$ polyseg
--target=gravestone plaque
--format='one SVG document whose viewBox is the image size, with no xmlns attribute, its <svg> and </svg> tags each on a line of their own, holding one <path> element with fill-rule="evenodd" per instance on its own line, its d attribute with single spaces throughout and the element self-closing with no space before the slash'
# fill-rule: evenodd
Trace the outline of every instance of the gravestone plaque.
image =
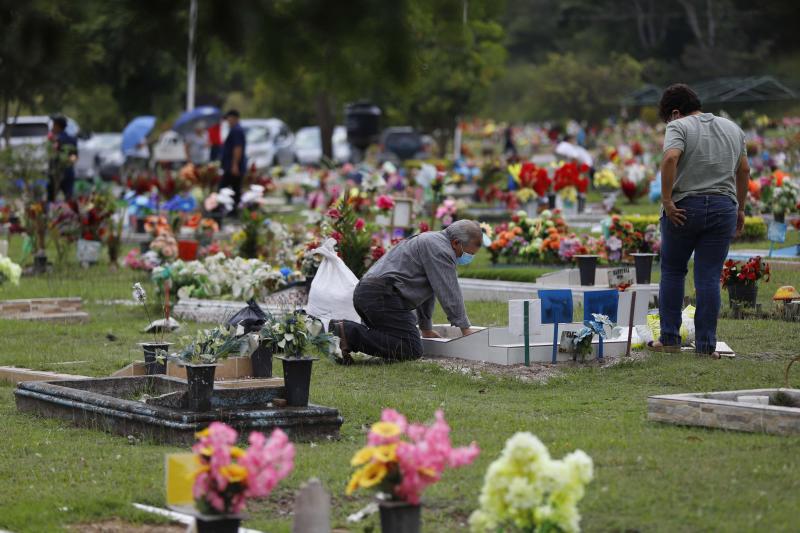
<svg viewBox="0 0 800 533">
<path fill-rule="evenodd" d="M 577 333 L 578 332 L 572 331 L 562 331 L 558 349 L 559 353 L 574 354 L 575 352 L 574 339 Z"/>
<path fill-rule="evenodd" d="M 627 285 L 632 285 L 635 281 L 635 271 L 629 267 L 620 267 L 618 268 L 609 269 L 607 273 L 609 287 L 617 287 L 624 284 Z"/>
</svg>

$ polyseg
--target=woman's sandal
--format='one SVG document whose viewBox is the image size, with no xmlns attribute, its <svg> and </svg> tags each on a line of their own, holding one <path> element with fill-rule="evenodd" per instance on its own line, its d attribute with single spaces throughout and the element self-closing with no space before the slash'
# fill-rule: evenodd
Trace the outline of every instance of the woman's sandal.
<svg viewBox="0 0 800 533">
<path fill-rule="evenodd" d="M 664 345 L 658 341 L 648 341 L 645 348 L 649 351 L 657 353 L 680 353 L 680 345 Z"/>
</svg>

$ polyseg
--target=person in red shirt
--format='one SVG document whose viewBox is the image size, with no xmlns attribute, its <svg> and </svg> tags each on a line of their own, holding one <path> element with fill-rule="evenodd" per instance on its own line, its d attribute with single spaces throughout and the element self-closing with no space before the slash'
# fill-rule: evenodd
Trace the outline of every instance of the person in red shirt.
<svg viewBox="0 0 800 533">
<path fill-rule="evenodd" d="M 221 123 L 218 123 L 208 128 L 208 138 L 210 146 L 210 161 L 217 161 L 221 158 L 223 143 L 221 133 Z"/>
</svg>

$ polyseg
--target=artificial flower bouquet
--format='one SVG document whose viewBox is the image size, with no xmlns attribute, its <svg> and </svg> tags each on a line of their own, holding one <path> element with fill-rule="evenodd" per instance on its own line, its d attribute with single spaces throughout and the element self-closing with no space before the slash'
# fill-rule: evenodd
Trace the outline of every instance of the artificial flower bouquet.
<svg viewBox="0 0 800 533">
<path fill-rule="evenodd" d="M 755 284 L 758 280 L 763 279 L 767 283 L 770 278 L 770 265 L 762 260 L 763 259 L 759 256 L 749 258 L 745 263 L 733 260 L 727 260 L 724 264 L 721 276 L 721 283 L 724 288 L 737 284 Z"/>
<path fill-rule="evenodd" d="M 19 283 L 22 271 L 21 267 L 15 263 L 8 257 L 0 255 L 0 287 L 7 281 L 14 285 L 19 285 Z"/>
<path fill-rule="evenodd" d="M 384 409 L 380 421 L 372 425 L 367 438 L 367 446 L 358 451 L 351 460 L 351 466 L 358 468 L 351 478 L 346 489 L 348 496 L 360 488 L 377 490 L 390 499 L 403 501 L 417 506 L 424 489 L 439 481 L 445 469 L 470 465 L 480 452 L 475 442 L 465 447 L 453 448 L 450 439 L 450 429 L 441 410 L 436 411 L 434 423 L 428 425 L 413 423 L 409 424 L 403 415 L 392 409 Z"/>
<path fill-rule="evenodd" d="M 578 193 L 585 194 L 588 188 L 589 182 L 587 175 L 589 171 L 588 165 L 571 162 L 562 163 L 555 171 L 553 189 L 559 193 L 565 201 L 574 203 L 577 199 Z"/>
<path fill-rule="evenodd" d="M 199 329 L 194 336 L 186 336 L 181 339 L 185 345 L 183 349 L 177 353 L 177 359 L 184 364 L 215 364 L 219 361 L 225 359 L 233 354 L 238 354 L 248 347 L 246 338 L 236 335 L 236 329 L 234 328 L 220 325 L 211 329 Z"/>
<path fill-rule="evenodd" d="M 526 203 L 535 199 L 546 195 L 550 189 L 552 184 L 552 180 L 549 176 L 546 168 L 538 167 L 533 162 L 524 162 L 526 163 L 510 165 L 508 170 L 517 187 L 516 196 L 521 203 Z"/>
<path fill-rule="evenodd" d="M 472 533 L 495 533 L 501 531 L 546 532 L 575 532 L 580 530 L 580 515 L 577 507 L 585 492 L 585 488 L 593 477 L 593 464 L 591 458 L 581 450 L 570 453 L 561 460 L 551 458 L 547 448 L 537 437 L 528 432 L 519 432 L 507 440 L 500 457 L 488 467 L 479 500 L 481 506 L 468 518 Z"/>
<path fill-rule="evenodd" d="M 584 321 L 584 327 L 578 331 L 572 340 L 575 354 L 581 357 L 582 361 L 588 355 L 592 353 L 592 340 L 595 334 L 602 340 L 606 339 L 608 334 L 607 327 L 609 331 L 615 326 L 606 315 L 600 314 L 592 313 L 592 319 Z"/>
<path fill-rule="evenodd" d="M 324 331 L 324 326 L 322 322 L 307 315 L 301 310 L 286 314 L 283 318 L 269 320 L 262 328 L 260 332 L 260 340 L 266 340 L 270 342 L 275 350 L 283 353 L 288 357 L 300 358 L 306 355 L 306 351 L 310 349 L 325 355 L 330 355 L 338 343 L 338 339 Z"/>
<path fill-rule="evenodd" d="M 199 467 L 196 471 L 192 490 L 197 509 L 204 514 L 236 514 L 244 510 L 248 500 L 268 497 L 279 482 L 290 474 L 294 466 L 295 448 L 281 429 L 275 429 L 268 438 L 259 432 L 251 432 L 248 438 L 249 446 L 246 450 L 236 446 L 238 435 L 234 429 L 222 422 L 212 422 L 208 427 L 196 434 L 198 441 L 192 448 Z"/>
<path fill-rule="evenodd" d="M 337 241 L 336 248 L 340 256 L 350 270 L 359 278 L 369 269 L 373 262 L 371 251 L 373 246 L 372 229 L 360 215 L 361 211 L 368 205 L 369 200 L 364 198 L 357 188 L 353 188 L 338 200 L 328 212 L 326 219 L 323 223 L 323 233 Z"/>
</svg>

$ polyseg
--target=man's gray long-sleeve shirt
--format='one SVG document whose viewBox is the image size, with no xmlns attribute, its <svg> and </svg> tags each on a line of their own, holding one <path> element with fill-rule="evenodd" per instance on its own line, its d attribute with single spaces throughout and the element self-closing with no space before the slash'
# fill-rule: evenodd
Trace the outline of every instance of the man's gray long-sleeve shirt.
<svg viewBox="0 0 800 533">
<path fill-rule="evenodd" d="M 456 270 L 456 255 L 447 236 L 442 232 L 427 232 L 403 241 L 393 248 L 376 263 L 370 269 L 364 277 L 387 279 L 398 291 L 402 298 L 408 302 L 411 309 L 416 309 L 418 317 L 418 324 L 421 329 L 431 329 L 435 302 L 434 298 L 438 299 L 451 324 L 461 328 L 469 328 L 470 324 L 466 312 Z"/>
</svg>

